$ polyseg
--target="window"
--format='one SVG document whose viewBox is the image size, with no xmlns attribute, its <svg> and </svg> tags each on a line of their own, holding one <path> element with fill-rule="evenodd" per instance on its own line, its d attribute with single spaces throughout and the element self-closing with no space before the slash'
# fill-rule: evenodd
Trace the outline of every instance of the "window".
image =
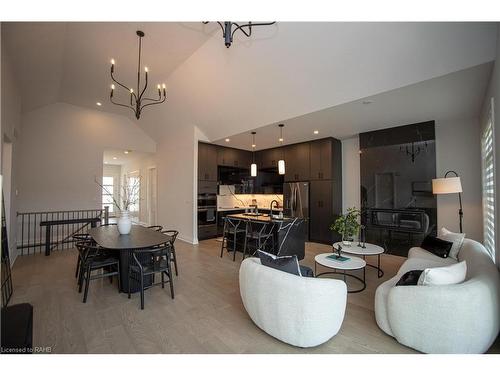
<svg viewBox="0 0 500 375">
<path fill-rule="evenodd" d="M 130 202 L 129 209 L 130 212 L 139 212 L 140 194 L 140 177 L 138 172 L 132 172 L 127 175 L 126 181 L 129 199 Z"/>
<path fill-rule="evenodd" d="M 102 208 L 109 207 L 109 213 L 115 212 L 114 211 L 113 197 L 114 191 L 114 178 L 111 176 L 103 176 L 103 180 L 102 184 L 103 188 L 102 191 Z"/>
<path fill-rule="evenodd" d="M 489 114 L 483 132 L 481 141 L 482 171 L 482 187 L 483 209 L 483 217 L 484 245 L 490 254 L 493 260 L 495 260 L 495 153 L 493 99 L 492 97 L 491 101 Z"/>
</svg>

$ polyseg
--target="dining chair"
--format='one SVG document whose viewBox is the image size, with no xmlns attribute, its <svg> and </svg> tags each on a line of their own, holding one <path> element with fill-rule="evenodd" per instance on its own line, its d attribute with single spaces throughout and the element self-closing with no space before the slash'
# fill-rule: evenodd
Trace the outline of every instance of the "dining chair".
<svg viewBox="0 0 500 375">
<path fill-rule="evenodd" d="M 243 253 L 243 259 L 245 259 L 249 246 L 253 251 L 249 256 L 254 256 L 257 250 L 265 250 L 266 246 L 271 244 L 271 249 L 274 249 L 274 235 L 273 228 L 267 224 L 260 223 L 249 220 L 247 223 L 247 230 L 246 234 L 247 242 L 247 246 Z M 269 244 L 269 239 L 271 243 Z"/>
<path fill-rule="evenodd" d="M 146 228 L 150 229 L 160 232 L 162 231 L 163 227 L 160 225 L 152 225 L 154 226 L 149 226 Z"/>
<path fill-rule="evenodd" d="M 243 255 L 246 251 L 247 241 L 247 220 L 236 219 L 225 217 L 224 220 L 223 235 L 221 249 L 220 257 L 222 258 L 224 249 L 227 249 L 227 251 L 230 251 L 229 242 L 231 236 L 232 240 L 233 261 L 235 261 L 236 254 L 237 248 L 237 240 L 238 234 L 244 234 Z"/>
<path fill-rule="evenodd" d="M 112 255 L 99 246 L 91 244 L 90 242 L 81 242 L 77 243 L 77 248 L 85 255 L 81 262 L 79 282 L 79 294 L 82 290 L 83 284 L 85 284 L 85 289 L 83 299 L 83 303 L 86 303 L 88 295 L 89 285 L 91 280 L 99 279 L 109 277 L 112 284 L 112 276 L 118 276 L 118 289 L 120 292 L 120 272 L 119 259 L 115 256 Z M 91 274 L 95 271 L 101 271 L 103 272 Z"/>
<path fill-rule="evenodd" d="M 128 282 L 128 298 L 131 298 L 130 286 L 133 279 L 139 282 L 140 288 L 141 310 L 144 310 L 144 290 L 160 284 L 163 289 L 167 281 L 170 285 L 171 298 L 174 299 L 174 291 L 171 267 L 170 250 L 170 246 L 168 243 L 163 246 L 146 249 L 134 250 L 132 253 L 132 258 L 129 263 Z M 157 283 L 153 283 L 149 286 L 145 287 L 144 285 L 146 277 L 153 276 L 158 273 L 161 273 L 161 282 Z M 165 280 L 165 276 L 167 276 L 168 280 Z"/>
<path fill-rule="evenodd" d="M 79 234 L 74 234 L 73 233 L 72 238 L 75 243 L 82 242 L 88 242 L 89 244 L 93 244 L 93 240 L 89 234 L 87 233 L 77 233 Z M 84 247 L 79 246 L 81 247 L 75 245 L 77 249 L 78 252 L 77 257 L 77 261 L 75 273 L 75 278 L 78 278 L 81 262 L 84 256 L 83 252 Z"/>
<path fill-rule="evenodd" d="M 176 253 L 175 246 L 175 242 L 177 237 L 179 233 L 177 230 L 165 230 L 160 233 L 168 235 L 172 238 L 169 242 L 171 250 L 171 260 L 173 261 L 175 268 L 175 273 L 177 277 L 178 275 L 178 269 Z"/>
</svg>

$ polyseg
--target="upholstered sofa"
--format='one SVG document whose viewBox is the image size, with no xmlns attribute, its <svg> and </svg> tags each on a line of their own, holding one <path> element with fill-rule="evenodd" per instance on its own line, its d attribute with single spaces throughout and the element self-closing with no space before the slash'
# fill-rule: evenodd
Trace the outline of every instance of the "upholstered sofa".
<svg viewBox="0 0 500 375">
<path fill-rule="evenodd" d="M 343 322 L 346 307 L 347 293 L 346 284 L 340 280 L 303 277 L 291 274 L 262 265 L 258 258 L 247 258 L 242 262 L 239 273 L 240 293 L 244 306 L 250 317 L 257 326 L 270 335 L 289 344 L 300 347 L 311 347 L 319 345 L 327 341 L 337 334 Z"/>
<path fill-rule="evenodd" d="M 500 321 L 500 280 L 498 270 L 481 243 L 466 238 L 458 255 L 458 261 L 466 261 L 467 273 L 465 281 L 459 284 L 442 286 L 394 286 L 406 271 L 445 266 L 458 262 L 451 258 L 441 258 L 421 248 L 410 248 L 408 259 L 403 263 L 396 276 L 377 287 L 375 298 L 375 313 L 378 326 L 386 333 L 402 344 L 425 353 L 482 353 L 487 351 L 499 333 Z"/>
</svg>

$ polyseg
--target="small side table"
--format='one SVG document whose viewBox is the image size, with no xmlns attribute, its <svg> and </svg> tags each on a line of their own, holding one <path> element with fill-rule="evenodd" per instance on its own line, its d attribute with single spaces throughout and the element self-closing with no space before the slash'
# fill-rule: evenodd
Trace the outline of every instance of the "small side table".
<svg viewBox="0 0 500 375">
<path fill-rule="evenodd" d="M 380 263 L 381 259 L 381 255 L 384 253 L 384 249 L 380 246 L 373 244 L 365 243 L 365 248 L 361 247 L 354 243 L 350 246 L 346 246 L 341 243 L 343 242 L 337 242 L 332 245 L 336 248 L 338 248 L 338 245 L 342 246 L 342 253 L 345 253 L 362 256 L 364 260 L 366 256 L 377 256 L 377 266 L 373 265 L 367 263 L 367 266 L 377 269 L 378 274 L 378 278 L 384 277 L 384 273 L 381 267 Z"/>
<path fill-rule="evenodd" d="M 346 282 L 346 277 L 348 276 L 353 278 L 361 282 L 363 286 L 361 288 L 354 290 L 348 290 L 349 293 L 357 293 L 363 291 L 366 287 L 365 275 L 365 271 L 366 261 L 358 257 L 350 256 L 348 260 L 344 261 L 338 261 L 327 257 L 333 254 L 331 253 L 323 253 L 315 256 L 315 277 L 330 274 L 343 274 L 344 282 Z M 363 279 L 355 275 L 346 273 L 347 270 L 357 270 L 362 268 L 363 272 Z M 335 270 L 317 274 L 317 264 Z M 339 273 L 338 270 L 344 271 Z"/>
</svg>

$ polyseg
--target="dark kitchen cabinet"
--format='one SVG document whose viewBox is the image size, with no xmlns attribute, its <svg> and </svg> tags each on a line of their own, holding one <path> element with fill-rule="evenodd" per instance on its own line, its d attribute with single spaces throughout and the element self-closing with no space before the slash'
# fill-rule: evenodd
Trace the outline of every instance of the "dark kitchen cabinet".
<svg viewBox="0 0 500 375">
<path fill-rule="evenodd" d="M 311 180 L 333 180 L 337 182 L 341 181 L 342 177 L 341 173 L 342 169 L 341 141 L 333 138 L 328 138 L 310 142 L 310 176 Z"/>
<path fill-rule="evenodd" d="M 285 147 L 285 182 L 300 181 L 308 181 L 310 178 L 310 143 L 300 143 L 291 145 Z"/>
<path fill-rule="evenodd" d="M 219 147 L 217 154 L 217 164 L 221 166 L 234 167 L 240 168 L 249 169 L 252 161 L 252 152 L 248 151 L 225 147 Z"/>
<path fill-rule="evenodd" d="M 329 227 L 342 212 L 342 193 L 341 184 L 330 180 L 315 180 L 310 182 L 310 232 L 309 230 L 310 241 L 329 244 L 332 244 L 337 241 L 341 240 L 340 236 L 336 233 L 330 231 Z"/>
<path fill-rule="evenodd" d="M 278 165 L 278 160 L 284 157 L 284 150 L 281 148 L 271 148 L 273 149 L 268 149 L 256 152 L 256 161 L 259 169 L 277 169 Z"/>
<path fill-rule="evenodd" d="M 198 144 L 198 179 L 205 181 L 217 181 L 217 151 L 218 147 L 214 145 L 200 142 Z"/>
</svg>

